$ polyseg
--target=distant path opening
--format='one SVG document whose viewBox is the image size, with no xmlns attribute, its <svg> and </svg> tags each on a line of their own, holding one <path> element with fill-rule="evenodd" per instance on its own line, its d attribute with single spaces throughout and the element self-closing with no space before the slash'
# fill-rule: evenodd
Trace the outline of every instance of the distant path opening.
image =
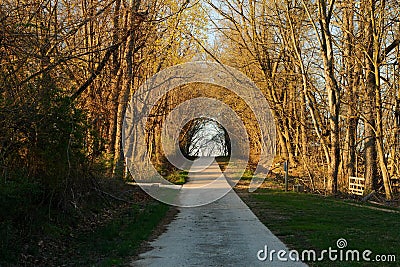
<svg viewBox="0 0 400 267">
<path fill-rule="evenodd" d="M 189 121 L 183 128 L 180 137 L 180 148 L 183 155 L 188 158 L 199 157 L 230 157 L 231 153 L 231 144 L 228 133 L 224 127 L 215 120 L 208 118 L 199 118 Z"/>
</svg>

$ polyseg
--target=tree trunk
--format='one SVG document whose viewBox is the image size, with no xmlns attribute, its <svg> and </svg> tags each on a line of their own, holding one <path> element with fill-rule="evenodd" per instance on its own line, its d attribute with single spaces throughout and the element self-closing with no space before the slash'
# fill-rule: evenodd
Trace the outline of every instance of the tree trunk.
<svg viewBox="0 0 400 267">
<path fill-rule="evenodd" d="M 365 188 L 369 191 L 376 190 L 378 186 L 377 168 L 377 164 L 376 160 L 377 158 L 376 145 L 375 122 L 375 100 L 374 93 L 375 79 L 371 69 L 371 64 L 368 64 L 367 71 L 366 95 L 365 108 L 365 118 L 364 122 L 365 128 L 365 147 L 364 151 L 365 163 Z"/>
<path fill-rule="evenodd" d="M 376 148 L 376 116 L 375 118 L 376 110 L 375 90 L 376 82 L 374 71 L 375 71 L 373 60 L 374 56 L 374 37 L 373 20 L 371 16 L 374 16 L 373 11 L 375 5 L 372 0 L 372 4 L 368 1 L 365 6 L 366 10 L 366 16 L 368 19 L 365 26 L 366 50 L 365 63 L 366 61 L 366 79 L 365 90 L 366 88 L 365 96 L 366 98 L 364 103 L 365 109 L 364 113 L 365 135 L 365 148 L 364 152 L 365 162 L 365 188 L 367 191 L 378 190 L 377 154 Z"/>
<path fill-rule="evenodd" d="M 332 35 L 330 31 L 331 7 L 327 8 L 325 0 L 319 0 L 319 10 L 321 30 L 321 52 L 324 65 L 324 75 L 326 84 L 326 88 L 328 96 L 329 111 L 330 141 L 330 161 L 328 173 L 328 192 L 335 194 L 337 190 L 338 171 L 340 162 L 339 129 L 340 92 L 334 73 L 334 65 L 333 46 Z M 331 3 L 333 6 L 334 2 Z"/>
<path fill-rule="evenodd" d="M 120 93 L 118 100 L 117 123 L 116 136 L 115 140 L 114 161 L 114 167 L 113 174 L 118 176 L 123 177 L 124 167 L 124 156 L 122 146 L 122 130 L 123 122 L 127 106 L 132 89 L 133 82 L 134 64 L 134 56 L 136 32 L 130 34 L 128 40 L 127 51 L 125 56 L 126 64 L 126 74 L 124 78 L 125 82 L 123 89 Z M 140 5 L 140 0 L 137 0 L 132 3 L 132 9 L 129 18 L 130 28 L 133 29 L 136 27 L 135 23 L 135 17 Z"/>
<path fill-rule="evenodd" d="M 375 81 L 376 83 L 374 87 L 375 89 L 376 116 L 376 144 L 377 148 L 378 160 L 382 175 L 383 182 L 385 190 L 386 199 L 391 200 L 392 198 L 392 191 L 391 186 L 390 177 L 387 166 L 387 162 L 384 149 L 384 143 L 382 115 L 382 111 L 383 107 L 382 102 L 380 80 L 380 64 L 379 60 L 380 48 L 380 41 L 374 33 L 374 69 Z"/>
<path fill-rule="evenodd" d="M 355 56 L 360 56 L 359 53 L 360 48 L 358 47 L 353 38 L 354 30 L 354 16 L 353 1 L 346 6 L 344 6 L 344 30 L 343 28 L 344 36 L 344 68 L 348 78 L 347 77 L 346 83 L 348 107 L 347 108 L 347 124 L 345 141 L 343 154 L 344 176 L 342 180 L 343 187 L 348 187 L 348 177 L 356 175 L 356 152 L 357 130 L 359 120 L 358 111 L 358 94 L 357 90 L 360 82 L 360 65 Z"/>
</svg>

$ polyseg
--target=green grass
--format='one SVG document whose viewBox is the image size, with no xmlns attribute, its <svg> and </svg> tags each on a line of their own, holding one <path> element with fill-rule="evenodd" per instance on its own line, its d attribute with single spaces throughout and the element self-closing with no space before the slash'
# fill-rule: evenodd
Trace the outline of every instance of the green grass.
<svg viewBox="0 0 400 267">
<path fill-rule="evenodd" d="M 169 210 L 168 206 L 150 198 L 138 188 L 126 185 L 122 181 L 105 179 L 99 181 L 99 187 L 113 196 L 117 196 L 134 204 L 130 204 L 108 197 L 93 190 L 81 191 L 85 192 L 85 196 L 79 199 L 76 206 L 57 207 L 58 200 L 54 199 L 52 207 L 47 201 L 45 191 L 39 184 L 22 179 L 15 181 L 0 181 L 0 266 L 120 266 L 129 261 L 131 256 L 136 254 L 141 243 L 147 239 Z M 161 192 L 166 199 L 172 201 L 176 196 L 178 190 L 166 189 Z"/>
<path fill-rule="evenodd" d="M 142 207 L 135 205 L 127 212 L 118 218 L 101 227 L 94 232 L 85 234 L 77 238 L 74 242 L 71 253 L 77 255 L 67 264 L 77 266 L 123 266 L 129 257 L 135 254 L 141 243 L 149 237 L 153 230 L 159 223 L 169 209 L 170 206 L 155 201 Z"/>
<path fill-rule="evenodd" d="M 362 251 L 368 249 L 372 251 L 373 255 L 384 254 L 395 254 L 397 262 L 393 263 L 382 263 L 376 264 L 363 262 L 359 263 L 353 262 L 335 262 L 325 261 L 317 263 L 308 263 L 313 266 L 400 266 L 400 214 L 370 209 L 366 207 L 360 207 L 349 205 L 340 200 L 307 194 L 285 193 L 280 191 L 263 190 L 257 194 L 250 194 L 244 199 L 265 225 L 291 248 L 300 251 L 307 249 L 313 249 L 317 251 L 321 251 L 330 247 L 336 249 L 336 243 L 338 239 L 345 238 L 348 244 L 347 249 L 355 249 Z"/>
<path fill-rule="evenodd" d="M 241 178 L 243 180 L 249 180 L 253 179 L 254 172 L 250 170 L 245 170 Z"/>
<path fill-rule="evenodd" d="M 186 183 L 188 176 L 188 172 L 186 171 L 175 171 L 167 176 L 166 179 L 170 182 L 177 185 L 182 185 Z"/>
</svg>

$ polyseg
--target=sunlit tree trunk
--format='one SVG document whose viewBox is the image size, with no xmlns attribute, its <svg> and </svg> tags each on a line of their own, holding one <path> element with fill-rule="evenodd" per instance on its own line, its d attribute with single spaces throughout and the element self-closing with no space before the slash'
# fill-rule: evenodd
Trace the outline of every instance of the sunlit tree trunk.
<svg viewBox="0 0 400 267">
<path fill-rule="evenodd" d="M 140 5 L 141 0 L 136 0 L 131 2 L 129 17 L 129 29 L 131 33 L 128 39 L 125 57 L 126 63 L 126 68 L 124 78 L 124 82 L 122 90 L 121 90 L 118 98 L 117 121 L 115 144 L 114 159 L 114 167 L 113 174 L 119 176 L 123 177 L 124 165 L 124 155 L 122 147 L 122 131 L 123 121 L 129 99 L 130 95 L 132 91 L 133 82 L 134 64 L 134 53 L 136 41 L 136 26 L 137 28 L 136 13 L 138 12 Z"/>
</svg>

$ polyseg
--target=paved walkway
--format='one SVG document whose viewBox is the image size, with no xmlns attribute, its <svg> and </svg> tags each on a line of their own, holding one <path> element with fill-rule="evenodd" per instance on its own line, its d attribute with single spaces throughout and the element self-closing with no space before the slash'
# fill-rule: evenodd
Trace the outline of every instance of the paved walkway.
<svg viewBox="0 0 400 267">
<path fill-rule="evenodd" d="M 247 206 L 230 187 L 219 168 L 217 163 L 213 162 L 211 166 L 204 170 L 204 163 L 211 159 L 205 158 L 195 162 L 189 174 L 189 182 L 181 189 L 180 200 L 184 206 L 196 205 L 204 199 L 215 199 L 222 192 L 228 192 L 225 196 L 210 204 L 191 208 L 180 208 L 176 219 L 170 223 L 166 232 L 149 244 L 153 249 L 139 256 L 139 260 L 132 262 L 131 266 L 258 266 L 307 266 L 299 262 L 286 262 L 278 261 L 276 252 L 274 256 L 274 261 L 270 261 L 269 257 L 263 262 L 257 259 L 257 252 L 264 249 L 267 244 L 269 254 L 271 250 L 282 250 L 289 251 L 287 247 L 263 225 Z M 211 191 L 211 196 L 206 194 Z M 259 255 L 264 257 L 264 252 Z"/>
</svg>

